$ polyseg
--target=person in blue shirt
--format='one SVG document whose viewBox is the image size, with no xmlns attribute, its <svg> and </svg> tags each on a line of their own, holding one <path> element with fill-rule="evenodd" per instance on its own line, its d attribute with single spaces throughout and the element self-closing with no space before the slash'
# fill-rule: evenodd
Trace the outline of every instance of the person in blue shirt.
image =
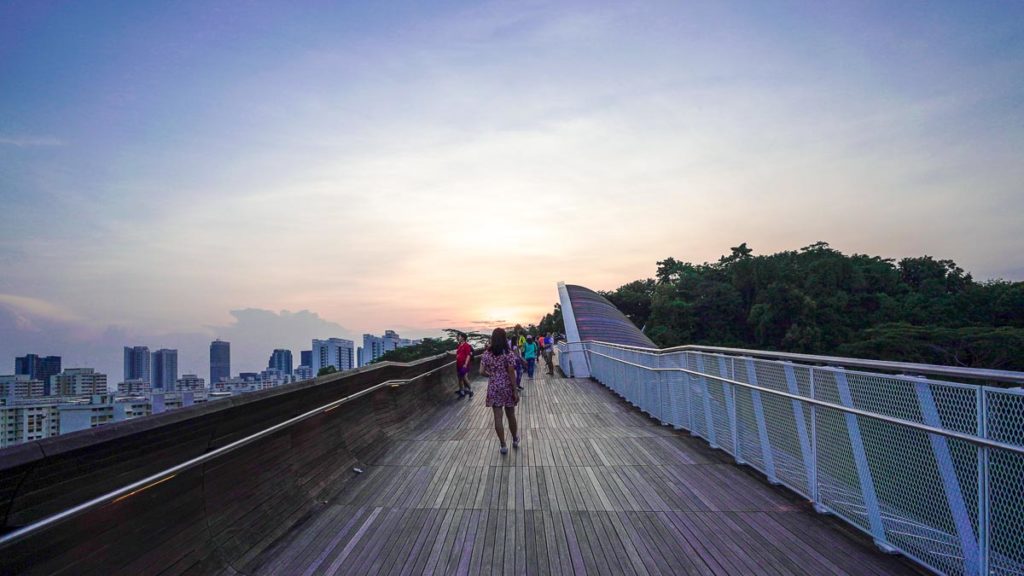
<svg viewBox="0 0 1024 576">
<path fill-rule="evenodd" d="M 527 363 L 526 370 L 528 377 L 532 380 L 534 377 L 534 371 L 537 358 L 539 354 L 539 348 L 537 343 L 534 339 L 533 335 L 528 335 L 526 338 L 526 342 L 522 350 L 523 356 Z"/>
</svg>

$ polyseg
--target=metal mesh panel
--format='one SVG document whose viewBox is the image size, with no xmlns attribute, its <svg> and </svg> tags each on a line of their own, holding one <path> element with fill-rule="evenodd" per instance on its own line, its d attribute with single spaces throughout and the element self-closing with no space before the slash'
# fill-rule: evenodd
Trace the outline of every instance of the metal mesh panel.
<svg viewBox="0 0 1024 576">
<path fill-rule="evenodd" d="M 714 429 L 714 435 L 717 446 L 730 453 L 734 453 L 731 429 L 727 410 L 726 393 L 726 386 L 720 379 L 706 378 L 706 389 L 708 396 L 708 405 L 711 410 L 711 423 Z M 725 357 L 714 355 L 702 354 L 703 362 L 705 368 L 704 373 L 722 378 L 731 378 L 730 365 Z"/>
<path fill-rule="evenodd" d="M 971 444 L 873 419 L 818 409 L 822 416 L 817 423 L 819 500 L 873 535 L 879 542 L 895 546 L 938 571 L 949 574 L 974 573 L 978 564 L 977 537 L 978 516 L 977 449 Z M 838 369 L 817 369 L 814 382 L 817 399 L 941 428 L 945 421 L 968 433 L 977 429 L 976 388 L 905 378 L 846 372 Z M 834 446 L 835 457 L 827 458 Z"/>
<path fill-rule="evenodd" d="M 735 455 L 739 461 L 746 463 L 763 472 L 765 469 L 759 437 L 752 392 L 746 388 L 736 388 L 735 397 L 737 448 Z M 737 369 L 737 381 L 742 378 L 741 374 L 742 370 Z"/>
<path fill-rule="evenodd" d="M 1024 456 L 1003 450 L 989 450 L 988 470 L 989 474 L 989 514 L 991 530 L 990 539 L 990 566 L 992 574 L 1024 574 L 1024 508 L 1021 503 L 1024 492 Z M 1024 390 L 985 390 L 986 398 L 988 435 L 991 439 L 1018 446 L 1024 446 Z"/>
<path fill-rule="evenodd" d="M 767 430 L 774 468 L 777 479 L 802 495 L 810 497 L 805 456 L 809 456 L 810 444 L 809 428 L 803 414 L 805 407 L 798 402 L 782 397 L 765 394 L 761 395 Z M 750 361 L 754 366 L 754 373 L 757 385 L 782 392 L 790 392 L 785 367 L 782 363 L 765 361 Z"/>
<path fill-rule="evenodd" d="M 662 377 L 668 391 L 669 415 L 669 421 L 674 427 L 689 429 L 689 409 L 687 389 L 688 385 L 688 376 L 680 372 L 661 372 Z M 661 355 L 661 367 L 666 368 L 684 368 L 685 356 L 680 353 Z"/>
<path fill-rule="evenodd" d="M 870 526 L 860 482 L 846 414 L 830 408 L 816 407 L 815 412 L 816 454 L 819 503 L 863 530 L 870 532 Z M 841 404 L 834 372 L 816 372 L 813 376 L 815 398 L 837 404 Z"/>
<path fill-rule="evenodd" d="M 689 419 L 692 433 L 710 440 L 706 423 L 707 423 L 704 410 L 704 388 L 701 377 L 693 375 L 687 375 L 687 385 L 689 412 Z M 698 371 L 698 353 L 687 353 L 684 355 L 686 368 L 690 370 Z"/>
</svg>

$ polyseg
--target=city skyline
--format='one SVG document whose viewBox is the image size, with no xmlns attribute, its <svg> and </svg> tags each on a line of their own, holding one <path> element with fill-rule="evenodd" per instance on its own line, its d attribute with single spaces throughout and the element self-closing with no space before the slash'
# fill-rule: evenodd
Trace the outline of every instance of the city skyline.
<svg viewBox="0 0 1024 576">
<path fill-rule="evenodd" d="M 289 375 L 300 366 L 307 366 L 315 373 L 312 363 L 313 352 L 309 348 L 321 340 L 313 338 L 296 348 L 274 347 L 262 364 L 252 365 L 253 359 L 261 353 L 258 346 L 245 355 L 246 361 L 240 366 L 234 359 L 231 342 L 218 339 L 207 342 L 206 362 L 201 369 L 193 370 L 179 368 L 179 351 L 175 349 L 153 349 L 145 345 L 122 346 L 123 362 L 120 369 L 113 369 L 103 364 L 71 363 L 64 362 L 62 355 L 44 356 L 31 352 L 13 358 L 14 368 L 9 375 L 32 373 L 32 364 L 22 365 L 33 359 L 46 365 L 53 364 L 59 374 L 62 363 L 67 368 L 92 368 L 109 376 L 111 391 L 116 391 L 116 384 L 129 380 L 143 380 L 154 389 L 164 390 L 158 381 L 162 381 L 157 375 L 158 365 L 169 371 L 163 380 L 174 382 L 181 375 L 201 375 L 212 386 L 216 383 L 212 373 L 213 351 L 214 346 L 226 346 L 226 362 L 221 373 L 226 379 L 234 378 L 243 373 L 258 373 L 269 368 L 281 370 L 283 374 Z M 388 343 L 377 355 L 396 347 L 414 344 L 417 340 L 402 338 L 393 330 L 387 329 L 382 332 L 382 337 L 363 333 L 363 343 L 369 338 Z M 363 361 L 356 351 L 355 342 L 345 339 L 341 339 L 352 346 L 351 360 L 353 369 Z M 186 366 L 202 364 L 195 358 L 185 356 Z M 300 363 L 303 356 L 310 356 L 310 364 Z M 8 374 L 4 369 L 0 367 L 0 377 Z M 43 381 L 49 389 L 49 382 L 44 377 Z M 329 340 L 339 340 L 334 336 Z"/>
<path fill-rule="evenodd" d="M 767 6 L 753 1 L 690 7 L 669 3 L 467 3 L 316 7 L 245 3 L 223 10 L 197 2 L 171 8 L 8 2 L 0 8 L 0 355 L 61 354 L 67 367 L 88 366 L 116 375 L 120 347 L 134 343 L 180 351 L 179 373 L 208 374 L 205 349 L 215 337 L 232 341 L 233 364 L 259 370 L 272 348 L 299 350 L 312 338 L 351 338 L 389 326 L 411 339 L 439 335 L 439 329 L 536 322 L 557 300 L 554 285 L 559 279 L 604 289 L 653 275 L 657 260 L 713 261 L 744 241 L 759 255 L 825 241 L 845 253 L 950 258 L 978 278 L 1024 279 L 1022 167 L 1024 49 L 1021 4 L 936 2 L 925 5 L 814 3 Z M 500 234 L 502 266 L 493 267 L 482 245 Z"/>
</svg>

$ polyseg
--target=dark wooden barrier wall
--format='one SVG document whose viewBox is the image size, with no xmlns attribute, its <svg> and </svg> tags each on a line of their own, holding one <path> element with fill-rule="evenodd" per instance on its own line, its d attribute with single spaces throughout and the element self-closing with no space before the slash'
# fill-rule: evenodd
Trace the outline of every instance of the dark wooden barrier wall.
<svg viewBox="0 0 1024 576">
<path fill-rule="evenodd" d="M 274 541 L 322 507 L 356 475 L 352 468 L 364 467 L 407 427 L 432 415 L 436 408 L 455 401 L 456 377 L 452 366 L 406 385 L 388 386 L 285 429 L 129 497 L 95 509 L 0 550 L 0 574 L 178 574 L 222 571 L 248 573 Z M 450 354 L 407 365 L 387 363 L 352 372 L 224 399 L 154 416 L 16 446 L 0 451 L 0 515 L 5 533 L 126 485 L 315 408 L 389 380 L 409 379 L 455 360 Z"/>
</svg>

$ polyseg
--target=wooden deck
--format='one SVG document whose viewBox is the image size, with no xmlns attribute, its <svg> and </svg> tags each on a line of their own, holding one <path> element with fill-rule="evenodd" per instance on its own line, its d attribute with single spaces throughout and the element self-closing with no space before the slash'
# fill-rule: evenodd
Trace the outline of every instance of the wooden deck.
<svg viewBox="0 0 1024 576">
<path fill-rule="evenodd" d="M 877 552 L 865 539 L 846 533 L 793 494 L 768 485 L 698 439 L 657 424 L 595 382 L 538 376 L 533 382 L 524 378 L 525 392 L 518 412 L 523 446 L 501 457 L 493 430 L 491 412 L 484 405 L 485 381 L 475 381 L 476 398 L 454 403 L 397 442 L 321 510 L 298 525 L 263 555 L 262 574 L 805 574 L 918 574 L 907 561 Z"/>
</svg>

